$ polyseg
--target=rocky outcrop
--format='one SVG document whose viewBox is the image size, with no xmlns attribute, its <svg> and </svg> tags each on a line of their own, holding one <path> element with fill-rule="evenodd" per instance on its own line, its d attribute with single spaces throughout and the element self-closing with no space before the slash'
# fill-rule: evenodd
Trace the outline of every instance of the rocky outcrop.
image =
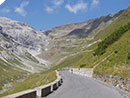
<svg viewBox="0 0 130 98">
<path fill-rule="evenodd" d="M 130 93 L 130 78 L 124 78 L 122 77 L 109 75 L 105 74 L 97 73 L 93 73 L 93 78 L 100 80 L 108 84 L 113 86 L 124 90 Z"/>
<path fill-rule="evenodd" d="M 38 54 L 45 51 L 49 46 L 50 39 L 45 35 L 42 31 L 36 30 L 28 25 L 27 24 L 12 20 L 4 17 L 0 17 L 0 52 L 0 59 L 4 60 L 7 63 L 13 66 L 12 68 L 15 68 L 27 71 L 32 72 L 37 72 L 45 70 L 45 68 L 49 68 L 50 66 L 48 61 L 42 59 L 37 57 Z M 14 61 L 11 61 L 12 60 Z M 10 61 L 12 62 L 9 62 Z"/>
<path fill-rule="evenodd" d="M 45 46 L 47 42 L 46 41 L 48 40 L 46 36 L 44 35 L 42 31 L 39 31 L 34 29 L 28 25 L 23 23 L 18 22 L 7 18 L 1 17 L 0 18 L 0 25 L 2 29 L 3 32 L 1 32 L 2 35 L 10 41 L 20 46 L 31 49 L 36 50 L 42 47 L 40 45 L 41 43 L 44 47 Z"/>
</svg>

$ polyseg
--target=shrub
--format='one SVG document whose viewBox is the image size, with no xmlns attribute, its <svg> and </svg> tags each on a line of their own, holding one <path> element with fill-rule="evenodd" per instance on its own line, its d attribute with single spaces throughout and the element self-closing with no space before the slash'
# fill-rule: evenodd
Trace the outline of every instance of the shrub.
<svg viewBox="0 0 130 98">
<path fill-rule="evenodd" d="M 128 60 L 130 60 L 130 51 L 128 54 Z"/>
<path fill-rule="evenodd" d="M 80 64 L 80 68 L 82 68 L 86 66 L 86 64 L 82 64 L 81 66 Z"/>
<path fill-rule="evenodd" d="M 116 50 L 115 53 L 116 54 L 119 52 Z"/>
</svg>

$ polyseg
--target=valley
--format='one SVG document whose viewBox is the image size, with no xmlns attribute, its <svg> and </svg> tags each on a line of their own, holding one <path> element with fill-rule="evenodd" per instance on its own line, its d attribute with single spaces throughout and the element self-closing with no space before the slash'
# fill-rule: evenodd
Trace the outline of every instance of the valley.
<svg viewBox="0 0 130 98">
<path fill-rule="evenodd" d="M 46 31 L 42 31 L 36 30 L 28 25 L 27 24 L 12 20 L 4 17 L 0 17 L 0 79 L 1 77 L 0 84 L 0 97 L 21 91 L 32 88 L 49 83 L 55 80 L 56 76 L 54 71 L 57 70 L 67 68 L 94 68 L 94 73 L 99 73 L 113 75 L 123 77 L 130 78 L 130 63 L 129 59 L 130 41 L 129 36 L 130 38 L 130 28 L 117 40 L 106 48 L 104 53 L 100 55 L 93 55 L 98 48 L 100 43 L 101 43 L 112 34 L 122 26 L 124 26 L 130 23 L 130 8 L 127 9 L 123 10 L 116 13 L 110 14 L 109 15 L 79 23 L 62 25 L 51 29 Z M 4 90 L 6 84 L 12 85 L 8 87 Z"/>
</svg>

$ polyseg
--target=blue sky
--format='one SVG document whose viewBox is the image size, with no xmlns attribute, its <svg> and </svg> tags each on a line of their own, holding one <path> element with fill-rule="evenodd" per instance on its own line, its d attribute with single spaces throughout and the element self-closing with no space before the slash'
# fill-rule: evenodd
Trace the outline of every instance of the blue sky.
<svg viewBox="0 0 130 98">
<path fill-rule="evenodd" d="M 67 24 L 81 22 L 85 21 L 112 13 L 116 12 L 120 10 L 128 8 L 130 5 L 130 0 L 7 0 L 2 4 L 0 6 L 0 16 L 3 17 L 7 17 L 12 19 L 15 20 L 26 23 L 35 28 L 41 30 L 47 30 L 53 27 L 58 26 L 63 24 Z M 0 1 L 4 1 L 5 0 L 0 0 Z"/>
</svg>

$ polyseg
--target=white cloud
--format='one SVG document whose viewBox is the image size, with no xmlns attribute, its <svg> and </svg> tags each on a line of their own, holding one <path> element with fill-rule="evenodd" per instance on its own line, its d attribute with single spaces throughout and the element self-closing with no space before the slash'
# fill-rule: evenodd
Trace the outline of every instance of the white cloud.
<svg viewBox="0 0 130 98">
<path fill-rule="evenodd" d="M 53 4 L 56 6 L 58 6 L 62 5 L 64 1 L 62 0 L 53 0 Z"/>
<path fill-rule="evenodd" d="M 10 9 L 7 7 L 2 9 L 1 8 L 0 13 L 6 13 L 6 14 L 10 12 Z"/>
<path fill-rule="evenodd" d="M 48 3 L 50 3 L 49 7 L 48 4 L 46 8 L 45 6 L 45 11 L 49 13 L 51 13 L 59 7 L 64 3 L 64 0 L 49 0 L 52 1 Z"/>
<path fill-rule="evenodd" d="M 91 4 L 91 8 L 95 8 L 99 3 L 99 0 L 93 0 Z"/>
<path fill-rule="evenodd" d="M 46 7 L 46 9 L 45 10 L 49 13 L 53 12 L 54 9 L 50 7 Z"/>
<path fill-rule="evenodd" d="M 27 13 L 24 8 L 29 4 L 29 1 L 23 1 L 20 6 L 21 7 L 16 7 L 15 10 L 15 12 L 21 15 L 22 16 L 26 16 Z"/>
<path fill-rule="evenodd" d="M 5 1 L 6 0 L 0 0 L 0 5 L 2 5 Z"/>
<path fill-rule="evenodd" d="M 87 9 L 88 5 L 89 4 L 81 2 L 79 3 L 75 4 L 77 5 L 72 5 L 72 6 L 68 4 L 64 7 L 66 8 L 71 12 L 75 14 L 79 11 L 82 10 Z"/>
</svg>

